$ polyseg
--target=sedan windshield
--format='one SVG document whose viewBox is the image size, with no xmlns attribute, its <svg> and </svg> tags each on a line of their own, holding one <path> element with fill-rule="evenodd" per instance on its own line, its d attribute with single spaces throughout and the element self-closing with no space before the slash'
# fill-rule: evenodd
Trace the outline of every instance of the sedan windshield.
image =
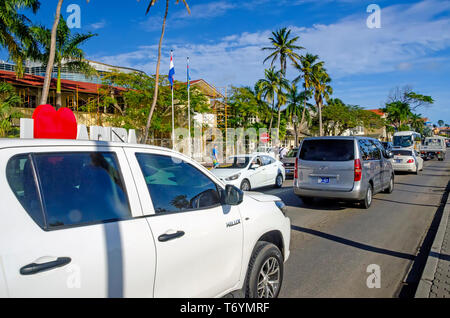
<svg viewBox="0 0 450 318">
<path fill-rule="evenodd" d="M 247 167 L 250 160 L 250 157 L 246 156 L 243 156 L 239 157 L 232 157 L 228 159 L 232 160 L 232 163 L 224 163 L 219 165 L 216 169 L 242 169 Z"/>
</svg>

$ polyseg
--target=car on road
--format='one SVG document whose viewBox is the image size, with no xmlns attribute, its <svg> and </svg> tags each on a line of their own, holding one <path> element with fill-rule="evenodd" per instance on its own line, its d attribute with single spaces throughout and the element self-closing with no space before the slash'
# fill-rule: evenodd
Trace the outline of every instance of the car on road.
<svg viewBox="0 0 450 318">
<path fill-rule="evenodd" d="M 0 190 L 1 194 L 0 251 L 0 297 L 221 297 L 230 294 L 251 297 L 277 297 L 282 284 L 284 263 L 289 258 L 290 236 L 290 220 L 285 215 L 285 205 L 278 197 L 256 193 L 245 193 L 232 185 L 227 185 L 200 164 L 177 152 L 163 148 L 144 145 L 95 141 L 0 139 Z"/>
<path fill-rule="evenodd" d="M 282 187 L 283 182 L 285 179 L 285 169 L 282 163 L 266 153 L 255 153 L 253 154 L 248 154 L 232 156 L 228 158 L 228 162 L 222 164 L 211 170 L 214 175 L 221 179 L 224 183 L 234 185 L 244 191 L 250 191 L 250 190 L 267 186 L 274 186 L 278 188 Z"/>
<path fill-rule="evenodd" d="M 423 158 L 428 159 L 432 159 L 436 158 L 440 161 L 444 161 L 446 153 L 446 149 L 445 138 L 441 136 L 434 136 L 432 137 L 427 137 L 425 138 L 420 146 L 420 153 L 422 157 Z"/>
<path fill-rule="evenodd" d="M 290 149 L 286 155 L 281 161 L 282 162 L 285 169 L 286 177 L 293 177 L 294 175 L 295 161 L 297 156 L 298 148 L 292 148 L 294 149 Z"/>
<path fill-rule="evenodd" d="M 294 173 L 294 193 L 306 203 L 311 203 L 314 198 L 325 198 L 359 202 L 362 208 L 369 208 L 372 203 L 373 195 L 382 191 L 390 193 L 394 190 L 394 172 L 390 161 L 392 154 L 388 153 L 377 139 L 362 137 L 312 137 L 303 139 L 297 155 Z"/>
<path fill-rule="evenodd" d="M 424 160 L 420 156 L 418 152 L 412 149 L 393 149 L 392 153 L 394 157 L 390 159 L 394 171 L 412 172 L 416 174 L 423 169 Z"/>
</svg>

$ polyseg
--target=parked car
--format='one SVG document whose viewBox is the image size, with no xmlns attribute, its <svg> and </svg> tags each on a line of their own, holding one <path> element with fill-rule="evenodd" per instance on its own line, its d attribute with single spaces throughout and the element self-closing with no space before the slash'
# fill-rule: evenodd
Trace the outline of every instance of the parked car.
<svg viewBox="0 0 450 318">
<path fill-rule="evenodd" d="M 293 177 L 294 175 L 295 161 L 297 156 L 298 148 L 292 148 L 294 149 L 290 149 L 288 153 L 286 155 L 281 161 L 282 162 L 285 169 L 286 177 Z"/>
<path fill-rule="evenodd" d="M 200 164 L 181 154 L 164 148 L 143 145 L 85 141 L 0 139 L 0 190 L 1 194 L 0 251 L 0 297 L 219 297 L 233 293 L 250 297 L 277 297 L 282 284 L 284 262 L 289 258 L 290 220 L 285 215 L 285 206 L 278 197 L 254 193 L 244 193 L 234 186 L 226 185 Z"/>
<path fill-rule="evenodd" d="M 390 159 L 394 170 L 395 171 L 413 172 L 418 175 L 418 171 L 423 171 L 423 160 L 417 151 L 410 149 L 393 149 L 392 153 L 394 157 Z"/>
<path fill-rule="evenodd" d="M 304 139 L 298 152 L 294 173 L 294 191 L 296 195 L 303 199 L 305 203 L 311 203 L 314 198 L 326 198 L 359 202 L 363 208 L 369 208 L 372 203 L 373 195 L 382 191 L 390 193 L 394 190 L 394 173 L 390 159 L 392 155 L 386 151 L 377 139 L 363 137 L 315 137 Z"/>
<path fill-rule="evenodd" d="M 228 159 L 228 163 L 224 163 L 213 169 L 211 171 L 214 175 L 221 179 L 224 183 L 234 185 L 244 191 L 249 191 L 258 188 L 272 185 L 278 188 L 282 187 L 283 182 L 285 179 L 285 170 L 282 163 L 273 157 L 263 153 L 257 153 L 251 154 L 232 156 Z"/>
</svg>

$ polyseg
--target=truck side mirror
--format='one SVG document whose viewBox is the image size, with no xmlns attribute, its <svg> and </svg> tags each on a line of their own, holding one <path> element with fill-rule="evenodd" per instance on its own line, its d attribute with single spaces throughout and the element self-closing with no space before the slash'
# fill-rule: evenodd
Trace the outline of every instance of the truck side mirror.
<svg viewBox="0 0 450 318">
<path fill-rule="evenodd" d="M 235 186 L 231 185 L 226 185 L 225 189 L 223 190 L 222 201 L 223 204 L 234 206 L 241 204 L 243 201 L 244 192 L 241 190 Z"/>
</svg>

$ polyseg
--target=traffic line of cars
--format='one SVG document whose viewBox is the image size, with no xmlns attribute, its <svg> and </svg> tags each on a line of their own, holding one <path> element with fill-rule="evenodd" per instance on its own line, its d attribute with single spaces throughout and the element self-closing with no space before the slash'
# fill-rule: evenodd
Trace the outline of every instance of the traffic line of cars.
<svg viewBox="0 0 450 318">
<path fill-rule="evenodd" d="M 182 154 L 163 148 L 141 145 L 92 141 L 0 139 L 0 191 L 2 200 L 0 230 L 0 297 L 220 297 L 230 294 L 249 297 L 277 297 L 282 286 L 284 265 L 290 254 L 290 219 L 285 215 L 286 206 L 278 197 L 258 193 L 244 192 L 232 185 L 227 185 L 203 166 Z M 277 163 L 262 157 L 263 167 L 252 166 L 252 172 L 266 168 L 266 172 L 254 177 L 281 185 L 271 170 L 278 174 Z M 232 181 L 248 179 L 252 183 L 253 177 L 243 173 Z"/>
</svg>

